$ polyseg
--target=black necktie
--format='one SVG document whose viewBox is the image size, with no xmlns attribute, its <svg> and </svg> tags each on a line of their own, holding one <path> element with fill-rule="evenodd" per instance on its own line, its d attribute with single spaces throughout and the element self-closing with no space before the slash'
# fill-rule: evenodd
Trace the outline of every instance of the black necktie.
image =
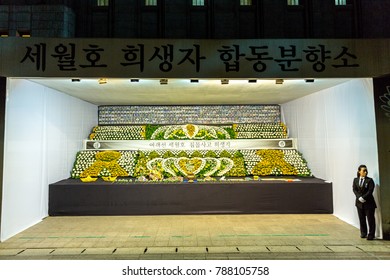
<svg viewBox="0 0 390 280">
<path fill-rule="evenodd" d="M 363 180 L 365 179 L 361 178 L 360 181 L 359 187 L 360 186 L 362 189 L 363 185 Z"/>
</svg>

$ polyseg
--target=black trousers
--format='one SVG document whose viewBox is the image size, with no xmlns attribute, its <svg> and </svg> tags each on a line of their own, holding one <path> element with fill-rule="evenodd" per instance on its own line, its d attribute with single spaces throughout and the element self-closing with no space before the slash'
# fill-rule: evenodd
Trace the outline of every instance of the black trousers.
<svg viewBox="0 0 390 280">
<path fill-rule="evenodd" d="M 358 217 L 359 215 L 360 228 L 361 236 L 367 236 L 374 239 L 375 235 L 376 224 L 375 221 L 375 208 L 362 209 L 357 207 Z M 368 230 L 367 227 L 367 222 L 368 224 Z"/>
</svg>

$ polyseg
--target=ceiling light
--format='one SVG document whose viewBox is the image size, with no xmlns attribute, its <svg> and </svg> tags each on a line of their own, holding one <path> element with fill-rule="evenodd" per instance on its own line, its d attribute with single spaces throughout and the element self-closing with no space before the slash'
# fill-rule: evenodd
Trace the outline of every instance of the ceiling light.
<svg viewBox="0 0 390 280">
<path fill-rule="evenodd" d="M 105 78 L 100 78 L 98 81 L 99 84 L 106 84 L 107 83 L 107 79 Z"/>
<path fill-rule="evenodd" d="M 197 79 L 191 79 L 190 82 L 193 83 L 199 83 L 199 80 Z"/>
<path fill-rule="evenodd" d="M 275 82 L 277 84 L 283 84 L 284 82 L 284 80 L 282 79 L 276 79 Z"/>
<path fill-rule="evenodd" d="M 74 82 L 80 82 L 81 80 L 77 78 L 72 78 L 71 81 Z"/>
<path fill-rule="evenodd" d="M 249 78 L 248 83 L 257 83 L 257 80 L 255 79 L 250 79 Z"/>
<path fill-rule="evenodd" d="M 160 85 L 167 85 L 168 83 L 168 79 L 160 79 Z"/>
<path fill-rule="evenodd" d="M 313 79 L 305 79 L 305 82 L 308 83 L 314 83 L 315 80 Z"/>
<path fill-rule="evenodd" d="M 17 34 L 19 37 L 26 38 L 30 38 L 31 36 L 31 34 L 29 30 L 19 30 L 18 32 L 17 30 Z"/>
<path fill-rule="evenodd" d="M 221 83 L 222 85 L 229 84 L 229 80 L 227 79 L 221 79 Z"/>
<path fill-rule="evenodd" d="M 139 82 L 139 79 L 130 79 L 130 82 L 133 82 L 131 83 L 135 82 Z"/>
</svg>

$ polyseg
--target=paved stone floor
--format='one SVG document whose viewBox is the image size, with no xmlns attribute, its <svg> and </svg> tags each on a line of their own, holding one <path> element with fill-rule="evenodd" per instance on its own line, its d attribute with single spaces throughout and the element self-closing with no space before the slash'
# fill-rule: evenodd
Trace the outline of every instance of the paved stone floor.
<svg viewBox="0 0 390 280">
<path fill-rule="evenodd" d="M 138 216 L 48 217 L 38 224 L 1 243 L 0 244 L 0 260 L 28 260 L 32 259 L 43 260 L 104 260 L 108 259 L 129 260 L 205 260 L 209 259 L 220 260 L 256 260 L 260 259 L 273 260 L 318 260 L 336 260 L 340 259 L 353 260 L 390 260 L 390 241 L 378 240 L 368 241 L 359 237 L 359 230 L 331 215 L 279 215 L 183 215 L 161 216 Z"/>
</svg>

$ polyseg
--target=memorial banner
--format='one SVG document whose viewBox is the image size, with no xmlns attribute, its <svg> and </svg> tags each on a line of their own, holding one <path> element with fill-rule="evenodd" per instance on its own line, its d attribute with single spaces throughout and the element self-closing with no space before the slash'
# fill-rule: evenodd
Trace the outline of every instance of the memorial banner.
<svg viewBox="0 0 390 280">
<path fill-rule="evenodd" d="M 390 39 L 230 39 L 226 40 L 188 39 L 113 39 L 79 38 L 10 38 L 0 38 L 0 76 L 13 77 L 78 77 L 157 78 L 296 78 L 367 77 L 380 76 L 390 73 L 390 66 L 386 60 L 378 58 L 390 56 Z"/>
<path fill-rule="evenodd" d="M 182 140 L 184 141 L 176 140 L 130 140 L 102 141 L 84 140 L 84 150 L 228 150 L 251 149 L 297 149 L 296 139 L 288 138 L 290 139 L 245 139 L 223 140 Z"/>
</svg>

